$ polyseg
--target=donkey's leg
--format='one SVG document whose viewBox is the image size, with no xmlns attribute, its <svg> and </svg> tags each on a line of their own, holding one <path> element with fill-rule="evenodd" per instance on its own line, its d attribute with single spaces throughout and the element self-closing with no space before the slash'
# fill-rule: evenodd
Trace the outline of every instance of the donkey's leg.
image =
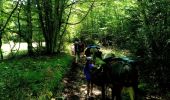
<svg viewBox="0 0 170 100">
<path fill-rule="evenodd" d="M 134 100 L 138 100 L 139 99 L 138 96 L 138 84 L 136 82 L 133 87 L 134 93 Z"/>
<path fill-rule="evenodd" d="M 105 84 L 103 84 L 102 87 L 102 100 L 105 100 Z"/>
<path fill-rule="evenodd" d="M 118 87 L 116 91 L 117 91 L 116 94 L 116 100 L 122 100 L 121 95 L 122 87 Z"/>
<path fill-rule="evenodd" d="M 114 100 L 114 99 L 116 95 L 116 91 L 115 90 L 113 85 L 111 89 L 112 89 L 112 100 Z"/>
<path fill-rule="evenodd" d="M 90 89 L 90 81 L 87 81 L 87 97 L 89 97 Z"/>
<path fill-rule="evenodd" d="M 90 86 L 91 84 L 90 89 L 90 93 L 91 91 L 90 96 L 94 95 L 93 94 L 93 84 L 94 83 L 90 82 Z"/>
<path fill-rule="evenodd" d="M 121 96 L 121 92 L 123 88 L 124 87 L 120 85 L 119 85 L 112 86 L 115 88 L 112 88 L 112 100 L 114 100 L 114 97 L 116 97 L 116 100 L 121 100 L 122 99 Z"/>
</svg>

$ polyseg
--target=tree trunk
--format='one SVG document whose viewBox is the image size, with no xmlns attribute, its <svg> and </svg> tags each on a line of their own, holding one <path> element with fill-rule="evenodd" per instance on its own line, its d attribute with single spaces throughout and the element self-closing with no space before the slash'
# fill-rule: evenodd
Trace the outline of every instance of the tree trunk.
<svg viewBox="0 0 170 100">
<path fill-rule="evenodd" d="M 1 49 L 2 45 L 2 36 L 1 27 L 0 30 L 0 60 L 3 60 L 3 56 L 2 47 Z"/>
<path fill-rule="evenodd" d="M 41 26 L 43 33 L 44 39 L 45 37 L 46 47 L 46 51 L 48 54 L 52 54 L 56 52 L 54 51 L 60 51 L 61 44 L 65 41 L 61 40 L 63 36 L 62 31 L 61 33 L 61 28 L 64 28 L 62 24 L 63 24 L 64 21 L 66 21 L 65 24 L 69 24 L 68 23 L 68 19 L 63 17 L 64 16 L 65 8 L 67 7 L 66 4 L 67 4 L 69 0 L 55 0 L 53 3 L 52 0 L 45 0 L 39 1 L 41 0 L 36 0 L 37 2 L 37 6 L 39 17 L 39 21 L 40 19 Z M 88 12 L 85 16 L 80 22 L 76 23 L 73 23 L 75 24 L 73 25 L 78 24 L 86 17 L 90 10 L 88 10 Z M 91 9 L 94 3 L 94 1 L 91 7 Z M 64 26 L 66 27 L 68 25 Z M 62 43 L 60 43 L 61 41 Z"/>
<path fill-rule="evenodd" d="M 56 0 L 55 2 L 55 6 L 52 6 L 52 4 L 51 0 L 45 0 L 41 2 L 38 0 L 37 1 L 37 6 L 39 13 L 38 11 L 39 15 L 39 19 L 41 24 L 42 32 L 43 30 L 43 35 L 45 39 L 46 47 L 46 52 L 47 54 L 51 54 L 55 53 L 56 44 L 58 43 L 57 40 L 57 36 L 60 32 L 62 16 L 63 12 L 63 8 L 61 8 L 65 6 L 64 5 L 60 3 L 64 1 Z M 59 39 L 61 38 L 59 37 L 58 37 Z"/>
<path fill-rule="evenodd" d="M 2 19 L 0 17 L 0 60 L 3 60 L 3 55 L 2 50 L 1 46 L 2 48 L 2 28 L 1 30 L 2 26 L 1 28 L 2 24 Z M 3 5 L 3 0 L 0 0 L 0 8 L 2 11 Z M 0 16 L 2 14 L 0 10 Z"/>
<path fill-rule="evenodd" d="M 32 24 L 31 20 L 32 22 L 31 11 L 31 1 L 29 0 L 27 0 L 27 21 L 28 31 L 27 38 L 28 48 L 27 46 L 28 50 L 28 54 L 31 56 L 33 54 L 32 43 Z"/>
</svg>

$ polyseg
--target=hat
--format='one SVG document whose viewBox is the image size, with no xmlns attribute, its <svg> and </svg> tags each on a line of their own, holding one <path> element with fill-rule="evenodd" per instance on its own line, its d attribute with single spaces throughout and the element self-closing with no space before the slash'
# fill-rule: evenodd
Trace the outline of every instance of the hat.
<svg viewBox="0 0 170 100">
<path fill-rule="evenodd" d="M 92 60 L 92 57 L 90 56 L 85 58 L 88 60 Z"/>
</svg>

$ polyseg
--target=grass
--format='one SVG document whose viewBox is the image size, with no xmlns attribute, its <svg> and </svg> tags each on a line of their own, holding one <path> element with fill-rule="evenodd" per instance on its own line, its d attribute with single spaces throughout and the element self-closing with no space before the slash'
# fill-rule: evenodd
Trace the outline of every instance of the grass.
<svg viewBox="0 0 170 100">
<path fill-rule="evenodd" d="M 56 94 L 56 90 L 61 88 L 60 86 L 60 82 L 63 76 L 69 69 L 70 63 L 71 65 L 72 58 L 71 56 L 66 54 L 61 54 L 63 55 L 55 56 L 50 56 L 52 57 L 47 56 L 31 58 L 29 57 L 18 58 L 10 60 L 7 60 L 0 63 L 0 99 L 3 100 L 47 100 Z"/>
</svg>

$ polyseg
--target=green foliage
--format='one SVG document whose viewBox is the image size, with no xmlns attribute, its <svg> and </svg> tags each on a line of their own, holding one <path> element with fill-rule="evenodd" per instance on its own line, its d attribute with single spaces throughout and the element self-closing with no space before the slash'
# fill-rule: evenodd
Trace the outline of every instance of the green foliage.
<svg viewBox="0 0 170 100">
<path fill-rule="evenodd" d="M 148 87 L 161 93 L 168 91 L 169 87 L 168 85 L 170 82 L 170 75 L 168 72 L 170 71 L 169 64 L 170 52 L 169 54 L 170 46 L 169 42 L 170 36 L 170 18 L 167 16 L 170 16 L 170 8 L 168 0 L 161 0 L 157 1 L 149 0 L 137 0 L 139 1 L 131 0 L 115 0 L 117 1 L 109 0 L 97 0 L 94 5 L 93 10 L 89 14 L 89 15 L 78 28 L 77 30 L 80 35 L 85 38 L 91 38 L 94 40 L 98 40 L 100 44 L 105 46 L 109 46 L 118 48 L 118 50 L 122 49 L 126 49 L 135 55 L 142 58 L 142 62 L 140 66 L 140 78 L 144 81 L 149 84 L 154 84 L 153 87 Z"/>
<path fill-rule="evenodd" d="M 56 0 L 51 2 L 51 3 L 47 0 L 36 0 L 37 2 L 33 0 L 31 4 L 32 31 L 33 33 L 32 42 L 38 42 L 41 50 L 43 40 L 47 42 L 49 49 L 56 49 L 59 51 L 64 48 L 65 43 L 63 42 L 70 40 L 75 37 L 81 37 L 86 44 L 102 44 L 103 46 L 107 46 L 112 47 L 113 51 L 112 52 L 117 56 L 123 56 L 120 50 L 128 50 L 136 56 L 140 56 L 144 60 L 140 68 L 140 79 L 145 83 L 151 84 L 154 87 L 148 87 L 156 90 L 163 91 L 168 91 L 169 87 L 170 79 L 169 69 L 170 60 L 169 62 L 170 54 L 170 41 L 169 43 L 170 37 L 170 2 L 167 0 L 95 0 L 93 7 L 89 10 L 91 4 L 93 0 L 76 1 L 74 5 L 69 5 L 74 2 L 70 0 Z M 51 66 L 55 65 L 54 62 L 61 62 L 59 61 L 50 61 L 54 63 L 50 64 L 45 61 L 48 59 L 37 62 L 29 59 L 23 61 L 19 62 L 1 62 L 1 70 L 0 74 L 2 74 L 0 81 L 1 92 L 2 99 L 7 97 L 11 97 L 14 95 L 8 95 L 9 89 L 11 94 L 19 93 L 16 98 L 27 96 L 31 97 L 34 95 L 43 95 L 39 98 L 44 98 L 46 97 L 44 93 L 51 95 L 51 93 L 48 89 L 47 82 L 53 88 L 54 83 L 60 80 L 49 81 L 55 78 L 61 79 L 61 74 L 65 72 L 65 68 L 61 67 L 54 68 Z M 28 35 L 28 31 L 29 27 L 27 25 L 28 20 L 26 15 L 28 11 L 27 6 L 27 1 L 21 0 L 21 1 L 17 9 L 13 14 L 3 34 L 3 41 L 7 42 L 11 40 L 18 42 L 19 41 L 26 41 L 31 38 Z M 16 4 L 17 0 L 0 0 L 0 25 L 3 26 Z M 24 91 L 26 90 L 31 92 L 23 94 L 17 91 Z M 75 23 L 79 21 L 83 23 L 75 24 L 68 26 L 71 22 Z M 21 84 L 26 87 L 17 88 L 15 87 L 20 87 Z M 88 13 L 88 16 L 84 18 L 84 14 Z M 40 83 L 42 80 L 46 85 Z M 31 84 L 37 82 L 41 84 Z M 38 4 L 41 7 L 38 10 Z M 44 86 L 44 89 L 39 88 Z M 42 91 L 42 92 L 37 93 L 37 91 Z M 63 61 L 62 65 L 65 63 Z M 42 16 L 42 21 L 41 18 L 41 14 Z M 52 72 L 55 71 L 56 73 Z"/>
<path fill-rule="evenodd" d="M 60 86 L 61 86 L 60 82 L 64 74 L 68 71 L 72 57 L 68 56 L 70 55 L 62 54 L 57 57 L 55 56 L 50 57 L 46 56 L 46 57 L 27 58 L 9 60 L 5 61 L 0 63 L 0 75 L 1 73 L 0 80 L 0 89 L 1 87 L 0 94 L 0 98 L 1 100 L 14 99 L 20 100 L 27 99 L 35 99 L 40 98 L 38 99 L 46 98 L 46 99 L 50 98 L 54 95 L 56 95 L 52 93 L 57 90 L 54 89 L 61 88 Z"/>
<path fill-rule="evenodd" d="M 140 28 L 141 31 L 138 33 L 145 35 L 145 40 L 144 38 L 145 44 L 145 49 L 143 46 L 144 50 L 148 53 L 145 55 L 144 54 L 146 61 L 144 62 L 148 65 L 145 67 L 141 68 L 142 74 L 144 79 L 147 83 L 152 84 L 154 83 L 154 85 L 151 85 L 153 89 L 153 91 L 159 91 L 159 93 L 163 93 L 167 92 L 170 87 L 166 84 L 169 84 L 170 75 L 168 72 L 170 71 L 169 64 L 169 59 L 170 55 L 168 52 L 170 46 L 169 45 L 167 42 L 170 37 L 169 23 L 170 21 L 168 17 L 170 15 L 170 11 L 169 2 L 166 0 L 154 1 L 144 0 L 146 1 L 142 1 L 138 2 L 140 7 L 141 13 L 141 18 L 143 22 L 143 24 Z M 146 57 L 149 56 L 149 58 Z"/>
<path fill-rule="evenodd" d="M 81 36 L 85 38 L 92 38 L 99 41 L 99 42 L 105 46 L 108 45 L 107 41 L 112 41 L 112 45 L 116 44 L 116 46 L 123 48 L 128 48 L 133 46 L 129 46 L 129 43 L 133 42 L 135 44 L 138 39 L 138 37 L 137 37 L 135 42 L 131 41 L 131 37 L 132 38 L 137 34 L 138 28 L 140 25 L 139 12 L 137 12 L 138 8 L 137 4 L 136 2 L 132 0 L 120 1 L 115 1 L 109 0 L 105 1 L 103 0 L 99 0 L 101 1 L 96 1 L 92 10 L 89 14 L 89 15 L 81 25 L 80 29 L 79 27 L 77 33 L 80 33 L 80 37 Z"/>
</svg>

